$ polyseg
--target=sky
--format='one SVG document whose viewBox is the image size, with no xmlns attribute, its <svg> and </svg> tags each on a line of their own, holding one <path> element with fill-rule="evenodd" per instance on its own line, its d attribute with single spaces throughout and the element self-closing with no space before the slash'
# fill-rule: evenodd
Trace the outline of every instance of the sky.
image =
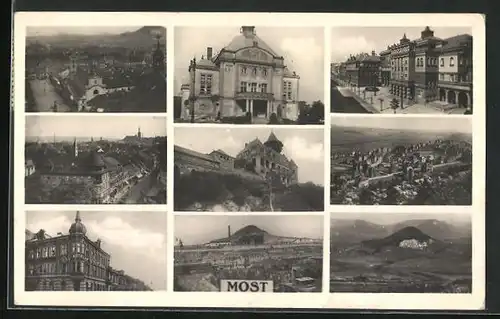
<svg viewBox="0 0 500 319">
<path fill-rule="evenodd" d="M 56 136 L 79 137 L 85 137 L 90 136 L 108 138 L 117 138 L 121 139 L 127 135 L 136 135 L 139 126 L 144 137 L 166 136 L 166 127 L 167 123 L 165 117 L 139 116 L 104 116 L 100 115 L 92 116 L 85 116 L 72 115 L 68 116 L 27 116 L 25 133 L 27 137 L 51 137 L 55 134 Z"/>
<path fill-rule="evenodd" d="M 135 31 L 141 28 L 141 26 L 107 26 L 103 27 L 95 26 L 85 26 L 81 27 L 73 26 L 74 27 L 69 26 L 59 27 L 44 26 L 42 27 L 28 27 L 26 31 L 27 36 L 48 36 L 62 34 L 72 34 L 93 35 L 106 33 L 111 34 L 119 34 L 121 33 Z"/>
<path fill-rule="evenodd" d="M 449 117 L 445 116 L 433 117 L 379 117 L 375 116 L 359 117 L 354 117 L 332 116 L 331 120 L 332 126 L 356 127 L 371 128 L 409 130 L 415 130 L 433 132 L 458 132 L 468 134 L 472 134 L 472 120 L 468 117 Z"/>
<path fill-rule="evenodd" d="M 255 26 L 256 35 L 268 45 L 279 55 L 283 55 L 285 63 L 291 71 L 295 71 L 300 76 L 299 89 L 299 99 L 308 102 L 319 100 L 324 101 L 324 33 L 323 28 L 285 27 L 263 27 Z M 189 81 L 188 74 L 189 61 L 194 57 L 200 59 L 202 55 L 206 56 L 206 47 L 212 47 L 215 54 L 230 43 L 232 39 L 240 34 L 240 27 L 176 27 L 174 31 L 175 35 L 175 55 L 174 86 L 176 95 L 180 90 L 180 86 Z"/>
<path fill-rule="evenodd" d="M 411 220 L 434 219 L 446 222 L 452 224 L 461 224 L 471 222 L 471 215 L 468 213 L 424 213 L 420 212 L 404 213 L 358 213 L 350 212 L 348 213 L 332 213 L 331 218 L 334 219 L 339 219 L 352 220 L 359 219 L 378 224 L 385 225 L 392 224 L 404 221 Z"/>
<path fill-rule="evenodd" d="M 425 25 L 421 27 L 340 27 L 331 29 L 331 62 L 342 62 L 346 60 L 350 54 L 369 53 L 374 49 L 377 54 L 386 49 L 388 45 L 397 44 L 406 32 L 407 39 L 414 40 L 420 38 L 420 32 L 425 29 Z M 462 34 L 472 34 L 472 29 L 469 27 L 430 27 L 434 32 L 434 36 L 443 39 Z"/>
<path fill-rule="evenodd" d="M 231 225 L 231 232 L 234 233 L 245 226 L 252 225 L 256 226 L 272 235 L 288 237 L 304 237 L 317 239 L 321 239 L 324 233 L 323 224 L 323 216 L 314 215 L 304 216 L 264 216 L 260 215 L 232 216 L 228 216 L 218 215 L 214 216 L 200 215 L 177 215 L 175 218 L 174 233 L 175 237 L 180 239 L 186 245 L 203 244 L 215 239 L 226 238 L 228 234 L 228 225 Z"/>
<path fill-rule="evenodd" d="M 320 185 L 324 185 L 324 134 L 323 129 L 308 129 L 276 128 L 272 129 L 259 127 L 260 128 L 234 128 L 178 127 L 174 129 L 175 139 L 175 144 L 187 148 L 203 153 L 209 153 L 214 150 L 221 149 L 230 155 L 234 157 L 243 149 L 245 144 L 257 138 L 265 142 L 273 130 L 276 136 L 284 145 L 283 152 L 289 159 L 293 159 L 298 167 L 298 178 L 300 183 L 311 182 Z"/>
<path fill-rule="evenodd" d="M 166 212 L 131 211 L 80 211 L 80 217 L 87 230 L 87 237 L 94 241 L 101 238 L 101 248 L 110 254 L 110 265 L 116 269 L 123 269 L 125 273 L 141 280 L 156 290 L 165 290 L 167 277 L 166 262 Z M 26 228 L 35 233 L 43 228 L 50 236 L 57 236 L 58 231 L 66 235 L 74 219 L 77 211 L 29 211 L 26 215 Z"/>
</svg>

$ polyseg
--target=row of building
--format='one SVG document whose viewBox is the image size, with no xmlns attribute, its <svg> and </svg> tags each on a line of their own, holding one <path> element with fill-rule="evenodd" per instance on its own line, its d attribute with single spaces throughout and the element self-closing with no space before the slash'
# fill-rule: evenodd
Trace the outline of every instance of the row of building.
<svg viewBox="0 0 500 319">
<path fill-rule="evenodd" d="M 55 236 L 50 236 L 42 229 L 34 233 L 26 228 L 25 251 L 25 291 L 32 291 L 48 290 L 59 291 L 147 291 L 152 290 L 149 286 L 140 280 L 128 275 L 122 270 L 116 269 L 110 266 L 111 255 L 102 248 L 100 239 L 92 240 L 87 236 L 87 230 L 81 219 L 80 212 L 76 212 L 75 221 L 71 225 L 67 234 L 59 233 Z"/>
<path fill-rule="evenodd" d="M 344 62 L 332 64 L 332 81 L 335 77 L 351 86 L 362 87 L 388 86 L 391 94 L 409 103 L 419 103 L 423 104 L 433 101 L 439 101 L 464 107 L 472 107 L 472 68 L 473 64 L 472 49 L 472 36 L 468 34 L 463 34 L 444 39 L 438 38 L 430 28 L 426 27 L 421 33 L 420 38 L 412 40 L 408 39 L 405 34 L 396 44 L 390 45 L 378 55 L 373 51 L 369 54 L 352 55 Z"/>
</svg>

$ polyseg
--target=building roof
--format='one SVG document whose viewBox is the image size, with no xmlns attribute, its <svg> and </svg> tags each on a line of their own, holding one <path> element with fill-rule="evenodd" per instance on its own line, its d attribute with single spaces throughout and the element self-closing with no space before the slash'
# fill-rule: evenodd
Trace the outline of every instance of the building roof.
<svg viewBox="0 0 500 319">
<path fill-rule="evenodd" d="M 112 157 L 105 156 L 101 158 L 103 159 L 103 161 L 107 167 L 116 167 L 121 165 L 121 163 L 116 159 Z"/>
<path fill-rule="evenodd" d="M 274 56 L 272 57 L 279 57 L 279 55 L 268 45 L 259 37 L 255 34 L 255 28 L 252 26 L 243 26 L 241 34 L 234 37 L 228 45 L 224 47 L 224 50 L 235 52 L 248 47 L 254 47 L 256 46 L 268 52 Z"/>
<path fill-rule="evenodd" d="M 108 88 L 118 88 L 127 87 L 134 86 L 130 77 L 124 74 L 116 74 L 111 76 L 103 78 L 103 84 Z"/>
<path fill-rule="evenodd" d="M 442 48 L 441 48 L 443 51 L 452 49 L 459 48 L 466 45 L 472 41 L 472 36 L 468 34 L 462 34 L 460 35 L 454 36 L 443 40 L 444 42 Z"/>
<path fill-rule="evenodd" d="M 87 168 L 102 168 L 106 167 L 106 164 L 104 160 L 103 156 L 96 151 L 92 151 L 86 155 L 81 157 L 80 161 L 79 166 Z"/>
<path fill-rule="evenodd" d="M 27 167 L 34 166 L 34 164 L 32 160 L 30 159 L 26 159 L 25 162 L 25 166 Z"/>
<path fill-rule="evenodd" d="M 196 62 L 196 67 L 205 68 L 203 67 L 212 68 L 216 68 L 216 66 L 212 61 L 205 58 L 202 58 Z"/>
<path fill-rule="evenodd" d="M 281 142 L 276 136 L 274 133 L 275 132 L 271 132 L 266 142 L 266 143 L 269 142 L 277 142 L 281 143 Z"/>
<path fill-rule="evenodd" d="M 233 158 L 234 157 L 228 154 L 222 150 L 220 149 L 218 149 L 211 152 L 212 153 L 219 153 L 226 156 Z"/>
<path fill-rule="evenodd" d="M 212 157 L 206 154 L 205 154 L 192 150 L 176 145 L 174 145 L 174 152 L 178 152 L 183 153 L 190 156 L 196 157 L 209 161 L 218 163 L 220 162 L 216 160 Z"/>
</svg>

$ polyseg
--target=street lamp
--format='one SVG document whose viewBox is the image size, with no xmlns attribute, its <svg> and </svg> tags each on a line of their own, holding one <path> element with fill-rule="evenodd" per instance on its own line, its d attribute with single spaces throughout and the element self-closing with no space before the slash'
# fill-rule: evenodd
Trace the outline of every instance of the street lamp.
<svg viewBox="0 0 500 319">
<path fill-rule="evenodd" d="M 190 62 L 189 71 L 191 80 L 191 84 L 190 97 L 189 97 L 191 105 L 191 123 L 194 123 L 195 121 L 195 86 L 196 66 L 196 58 L 194 57 Z"/>
</svg>

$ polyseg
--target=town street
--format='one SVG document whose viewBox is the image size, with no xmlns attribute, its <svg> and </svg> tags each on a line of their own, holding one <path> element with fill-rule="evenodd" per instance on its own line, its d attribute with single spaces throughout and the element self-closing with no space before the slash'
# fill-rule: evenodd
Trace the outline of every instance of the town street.
<svg viewBox="0 0 500 319">
<path fill-rule="evenodd" d="M 339 90 L 340 87 L 336 85 L 333 80 L 331 86 L 331 112 L 340 113 L 370 113 L 353 98 L 352 95 L 346 94 L 342 94 Z"/>
<path fill-rule="evenodd" d="M 150 184 L 151 182 L 152 174 L 149 174 L 138 181 L 138 183 L 130 188 L 128 192 L 124 197 L 123 203 L 128 204 L 135 204 L 139 203 L 140 200 L 143 195 L 143 193 L 146 193 L 149 189 Z"/>
<path fill-rule="evenodd" d="M 36 110 L 39 112 L 53 112 L 53 106 L 55 101 L 57 104 L 57 112 L 67 112 L 72 111 L 70 107 L 64 103 L 63 99 L 59 96 L 55 89 L 48 79 L 39 80 L 39 79 L 29 81 L 30 85 L 36 105 Z"/>
</svg>

